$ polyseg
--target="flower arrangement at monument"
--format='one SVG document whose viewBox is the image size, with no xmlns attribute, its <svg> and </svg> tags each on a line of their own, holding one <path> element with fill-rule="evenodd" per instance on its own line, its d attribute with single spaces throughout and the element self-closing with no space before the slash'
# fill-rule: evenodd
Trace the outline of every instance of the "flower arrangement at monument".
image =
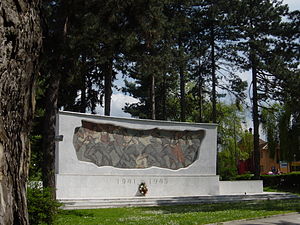
<svg viewBox="0 0 300 225">
<path fill-rule="evenodd" d="M 138 191 L 139 189 L 140 194 L 143 196 L 145 196 L 148 191 L 148 189 L 145 183 L 146 182 L 142 182 L 139 186 Z"/>
</svg>

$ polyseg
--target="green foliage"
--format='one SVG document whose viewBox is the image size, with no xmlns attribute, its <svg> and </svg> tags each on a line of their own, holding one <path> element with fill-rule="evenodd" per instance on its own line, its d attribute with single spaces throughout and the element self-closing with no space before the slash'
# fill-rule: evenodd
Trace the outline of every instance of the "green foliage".
<svg viewBox="0 0 300 225">
<path fill-rule="evenodd" d="M 28 207 L 29 219 L 31 225 L 52 224 L 53 224 L 55 217 L 58 212 L 61 205 L 58 201 L 52 199 L 52 192 L 48 189 L 40 187 L 38 182 L 37 182 L 32 181 L 27 190 L 27 203 Z"/>
<path fill-rule="evenodd" d="M 238 109 L 235 104 L 229 105 L 222 104 L 218 104 L 218 110 L 219 114 L 218 119 L 219 123 L 218 132 L 218 146 L 220 153 L 219 152 L 218 162 L 219 174 L 222 179 L 230 180 L 234 180 L 237 174 L 237 168 L 238 160 L 245 160 L 249 158 L 253 150 L 253 137 L 251 133 L 247 131 L 243 131 L 242 126 L 242 122 L 244 119 L 243 110 L 242 108 Z"/>
<path fill-rule="evenodd" d="M 187 111 L 186 120 L 195 122 L 212 121 L 211 116 L 203 116 L 204 111 L 209 111 L 212 91 L 212 67 L 216 68 L 218 90 L 235 95 L 237 106 L 244 101 L 246 82 L 240 79 L 239 74 L 250 69 L 249 51 L 250 47 L 255 50 L 259 62 L 258 66 L 259 82 L 264 99 L 274 96 L 279 87 L 283 87 L 286 92 L 283 96 L 294 96 L 293 100 L 299 99 L 296 84 L 299 83 L 297 73 L 297 27 L 299 17 L 297 12 L 290 13 L 283 23 L 282 18 L 287 15 L 287 7 L 278 1 L 247 0 L 239 1 L 190 1 L 160 1 L 156 0 L 146 1 L 119 1 L 115 0 L 95 1 L 59 1 L 43 1 L 43 11 L 45 18 L 45 55 L 42 67 L 44 85 L 46 88 L 52 74 L 62 74 L 62 80 L 60 84 L 59 106 L 67 110 L 84 112 L 88 110 L 94 113 L 97 105 L 103 106 L 103 97 L 111 91 L 104 82 L 107 77 L 113 81 L 118 73 L 129 77 L 133 84 L 127 83 L 123 91 L 139 99 L 140 103 L 128 104 L 123 109 L 134 117 L 149 118 L 151 113 L 150 88 L 150 77 L 155 76 L 156 118 L 166 120 L 179 120 L 180 116 L 178 112 Z M 188 90 L 188 83 L 194 83 L 193 88 Z M 64 27 L 67 33 L 62 41 Z M 212 47 L 214 43 L 215 52 L 213 57 Z M 274 80 L 264 79 L 270 75 Z M 179 104 L 183 97 L 185 103 Z M 210 60 L 215 57 L 215 64 Z M 185 87 L 187 92 L 181 93 Z"/>
<path fill-rule="evenodd" d="M 244 173 L 246 174 L 237 175 L 235 178 L 235 180 L 249 180 L 253 179 L 254 175 L 255 174 L 248 173 Z"/>
<path fill-rule="evenodd" d="M 146 1 L 119 1 L 115 0 L 95 1 L 88 1 L 78 0 L 72 1 L 43 1 L 45 44 L 45 55 L 42 65 L 42 74 L 44 78 L 45 88 L 50 76 L 58 73 L 63 74 L 59 99 L 59 105 L 65 109 L 75 111 L 84 111 L 88 109 L 94 113 L 96 105 L 103 105 L 103 97 L 110 88 L 106 89 L 104 79 L 110 75 L 113 82 L 117 73 L 128 76 L 137 83 L 137 87 L 128 86 L 124 91 L 140 99 L 140 104 L 128 105 L 123 109 L 135 116 L 149 117 L 149 76 L 155 76 L 157 119 L 178 119 L 177 114 L 170 118 L 168 112 L 173 112 L 175 106 L 171 104 L 174 100 L 169 98 L 181 98 L 179 84 L 180 74 L 185 75 L 180 79 L 186 84 L 192 82 L 196 83 L 194 90 L 186 92 L 186 96 L 192 94 L 194 99 L 187 97 L 195 103 L 188 112 L 194 112 L 193 121 L 202 121 L 201 114 L 195 119 L 195 111 L 200 111 L 208 105 L 202 107 L 198 102 L 211 102 L 209 98 L 205 99 L 205 95 L 212 92 L 212 67 L 214 66 L 217 72 L 218 88 L 235 95 L 238 105 L 246 97 L 244 91 L 247 83 L 239 78 L 240 72 L 247 70 L 251 67 L 249 57 L 250 44 L 259 61 L 258 65 L 259 81 L 264 100 L 272 95 L 293 96 L 293 100 L 298 100 L 299 93 L 296 88 L 299 81 L 299 72 L 297 68 L 297 60 L 300 54 L 296 51 L 299 41 L 297 26 L 299 22 L 299 12 L 294 12 L 287 14 L 287 7 L 278 0 L 270 1 L 255 0 L 231 1 L 222 0 L 216 1 L 193 1 L 189 0 L 181 1 L 160 1 L 156 0 Z M 215 65 L 211 62 L 212 54 L 212 44 L 215 44 Z M 280 86 L 285 90 L 285 94 L 275 93 Z M 264 79 L 270 75 L 274 80 Z M 175 96 L 169 94 L 173 91 L 177 92 Z M 139 93 L 133 94 L 137 89 L 141 89 Z M 67 32 L 62 42 L 63 32 Z M 183 110 L 180 104 L 178 110 Z M 286 21 L 281 21 L 284 16 Z"/>
<path fill-rule="evenodd" d="M 220 180 L 235 180 L 235 178 L 237 175 L 236 156 L 235 158 L 234 152 L 232 152 L 228 150 L 223 150 L 223 151 L 218 153 L 218 165 Z"/>
<path fill-rule="evenodd" d="M 296 124 L 298 124 L 299 117 L 297 117 L 297 114 L 293 114 L 289 105 L 281 105 L 275 104 L 269 108 L 264 108 L 262 111 L 262 127 L 264 131 L 267 136 L 269 151 L 270 149 L 270 156 L 274 159 L 275 155 L 280 156 L 280 160 L 292 161 L 300 157 L 298 151 L 300 144 L 298 137 L 299 135 L 300 127 Z"/>
<path fill-rule="evenodd" d="M 262 124 L 262 128 L 267 137 L 268 147 L 268 149 L 270 153 L 270 157 L 275 158 L 276 150 L 278 149 L 279 139 L 278 130 L 279 132 L 278 125 L 278 117 L 279 117 L 278 113 L 281 108 L 279 105 L 273 105 L 271 109 L 266 109 L 265 107 L 262 111 L 262 120 L 261 118 Z"/>
<path fill-rule="evenodd" d="M 41 172 L 42 158 L 41 145 L 42 139 L 41 135 L 34 135 L 36 136 L 31 136 L 31 155 L 29 171 L 29 180 L 32 181 L 37 181 L 41 180 Z"/>
<path fill-rule="evenodd" d="M 243 113 L 243 109 L 238 109 L 235 104 L 229 104 L 219 103 L 217 106 L 218 115 L 217 120 L 219 125 L 218 129 L 218 133 L 219 137 L 218 140 L 218 144 L 221 144 L 223 149 L 230 148 L 235 148 L 235 144 L 240 140 L 243 133 L 242 126 L 242 121 L 245 119 Z M 237 145 L 236 150 L 238 147 Z"/>
<path fill-rule="evenodd" d="M 251 155 L 253 151 L 253 137 L 252 133 L 248 132 L 248 130 L 247 130 L 241 134 L 241 138 L 239 142 L 240 155 L 239 159 L 242 160 L 247 160 Z"/>
<path fill-rule="evenodd" d="M 230 105 L 222 104 L 221 103 L 217 105 L 219 114 L 218 121 L 219 121 L 218 132 L 218 147 L 219 151 L 218 158 L 218 172 L 222 180 L 235 180 L 237 173 L 237 168 L 238 160 L 246 160 L 250 157 L 253 150 L 253 135 L 247 131 L 243 131 L 242 126 L 242 122 L 244 119 L 243 110 L 242 108 L 238 109 L 235 104 Z"/>
</svg>

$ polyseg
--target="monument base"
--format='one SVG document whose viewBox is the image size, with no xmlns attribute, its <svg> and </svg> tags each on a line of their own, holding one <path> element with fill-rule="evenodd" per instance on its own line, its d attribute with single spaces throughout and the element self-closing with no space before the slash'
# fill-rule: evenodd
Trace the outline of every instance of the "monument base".
<svg viewBox="0 0 300 225">
<path fill-rule="evenodd" d="M 220 181 L 219 186 L 220 184 L 220 193 L 221 195 L 236 194 L 244 194 L 259 193 L 263 193 L 263 181 L 261 180 L 246 180 L 242 181 Z"/>
<path fill-rule="evenodd" d="M 56 174 L 56 185 L 57 189 L 56 194 L 57 199 L 95 199 L 99 198 L 130 197 L 136 197 L 141 196 L 138 189 L 139 185 L 144 181 L 148 189 L 146 197 L 166 197 L 171 196 L 175 197 L 205 195 L 219 195 L 219 176 L 213 175 L 183 175 L 179 176 L 161 175 L 146 175 L 140 176 L 136 175 L 132 176 L 128 175 L 82 175 Z"/>
<path fill-rule="evenodd" d="M 292 194 L 284 193 L 276 193 L 268 193 L 244 194 L 236 195 L 238 194 L 230 195 L 199 196 L 172 197 L 140 197 L 118 198 L 111 198 L 89 199 L 70 199 L 60 200 L 63 204 L 62 209 L 85 209 L 108 208 L 133 207 L 141 207 L 173 205 L 180 205 L 203 204 L 229 202 L 253 201 L 262 200 L 272 200 L 295 199 L 299 199 L 300 197 L 296 195 Z"/>
</svg>

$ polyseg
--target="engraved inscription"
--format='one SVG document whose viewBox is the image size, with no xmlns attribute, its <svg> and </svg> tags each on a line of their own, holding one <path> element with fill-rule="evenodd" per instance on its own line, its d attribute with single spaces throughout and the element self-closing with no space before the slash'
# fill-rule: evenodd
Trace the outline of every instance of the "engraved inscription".
<svg viewBox="0 0 300 225">
<path fill-rule="evenodd" d="M 142 182 L 145 182 L 146 184 L 157 185 L 155 184 L 161 185 L 168 184 L 168 179 L 166 178 L 147 178 L 143 179 L 131 178 L 119 178 L 115 181 L 117 181 L 117 184 L 123 185 L 130 184 L 138 184 Z"/>
</svg>

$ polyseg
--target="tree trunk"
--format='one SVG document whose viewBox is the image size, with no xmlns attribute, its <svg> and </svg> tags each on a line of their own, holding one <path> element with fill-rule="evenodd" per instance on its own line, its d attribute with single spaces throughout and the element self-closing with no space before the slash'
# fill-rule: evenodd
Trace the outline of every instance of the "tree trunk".
<svg viewBox="0 0 300 225">
<path fill-rule="evenodd" d="M 85 74 L 82 74 L 82 79 L 81 90 L 80 103 L 80 107 L 79 111 L 82 113 L 86 113 L 87 104 L 86 89 Z"/>
<path fill-rule="evenodd" d="M 155 99 L 155 79 L 154 75 L 150 75 L 152 76 L 149 78 L 151 78 L 150 93 L 150 97 L 151 113 L 151 119 L 154 120 L 156 119 L 156 114 Z"/>
<path fill-rule="evenodd" d="M 163 77 L 163 87 L 162 94 L 163 92 L 162 101 L 162 119 L 165 120 L 167 119 L 166 114 L 166 102 L 167 92 L 166 77 L 168 75 L 164 74 Z"/>
<path fill-rule="evenodd" d="M 112 87 L 113 65 L 113 61 L 114 60 L 110 59 L 109 60 L 105 65 L 105 71 L 106 69 L 105 78 L 105 104 L 104 102 L 105 108 L 104 113 L 106 116 L 110 116 L 111 106 Z"/>
<path fill-rule="evenodd" d="M 180 107 L 181 105 L 180 118 L 181 122 L 185 122 L 186 120 L 186 108 L 185 91 L 185 80 L 183 66 L 181 65 L 179 69 L 180 77 Z"/>
<path fill-rule="evenodd" d="M 49 49 L 49 54 L 55 54 L 50 56 L 57 60 L 57 66 L 50 71 L 49 85 L 46 91 L 45 101 L 46 105 L 44 123 L 43 125 L 44 129 L 42 144 L 43 148 L 43 156 L 42 175 L 43 183 L 44 187 L 51 188 L 53 200 L 55 197 L 55 143 L 56 116 L 58 109 L 57 105 L 58 101 L 59 87 L 61 79 L 61 74 L 67 69 L 64 65 L 64 49 L 66 41 L 67 28 L 68 20 L 67 12 L 68 6 L 63 4 L 67 2 L 63 2 L 57 14 L 59 19 L 57 20 L 58 26 L 57 24 L 58 29 L 54 35 L 59 41 L 55 47 L 54 53 L 52 53 L 52 49 Z M 45 38 L 53 38 L 53 36 Z"/>
<path fill-rule="evenodd" d="M 212 24 L 211 31 L 211 59 L 212 83 L 212 119 L 213 123 L 216 123 L 217 121 L 216 104 L 216 73 L 215 56 L 215 41 L 214 28 Z"/>
<path fill-rule="evenodd" d="M 80 73 L 81 79 L 81 90 L 80 103 L 79 110 L 81 113 L 85 113 L 86 111 L 87 105 L 86 88 L 86 76 L 87 72 L 86 67 L 86 58 L 83 54 L 82 58 L 82 62 L 81 75 Z M 58 86 L 59 88 L 59 85 Z"/>
<path fill-rule="evenodd" d="M 199 121 L 197 122 L 202 123 L 203 121 L 203 114 L 202 116 L 203 112 L 202 114 L 203 108 L 203 95 L 202 97 L 203 93 L 202 95 L 203 90 L 201 89 L 203 89 L 202 86 L 203 85 L 202 82 L 203 84 L 201 73 L 199 72 L 198 90 L 198 94 L 199 102 L 198 100 L 199 114 Z"/>
<path fill-rule="evenodd" d="M 39 1 L 1 0 L 0 3 L 0 109 L 0 225 L 13 225 L 29 224 L 28 217 L 26 195 L 26 187 L 27 183 L 30 154 L 30 141 L 28 136 L 30 131 L 35 105 L 35 81 L 38 69 L 38 60 L 41 44 L 41 34 L 39 14 Z"/>
<path fill-rule="evenodd" d="M 182 44 L 181 37 L 179 37 L 179 52 L 180 56 L 179 61 L 180 59 L 179 67 L 180 85 L 180 120 L 181 122 L 185 122 L 186 120 L 186 107 L 185 90 L 185 78 L 184 74 L 183 57 L 183 49 Z"/>
<path fill-rule="evenodd" d="M 256 64 L 257 66 L 255 54 L 251 48 L 251 53 L 250 55 L 252 67 L 252 85 L 253 89 L 252 106 L 253 126 L 253 136 L 254 140 L 253 144 L 254 148 L 254 177 L 257 179 L 261 178 L 260 177 L 260 159 L 259 140 L 259 123 L 258 104 L 257 85 L 257 71 Z"/>
<path fill-rule="evenodd" d="M 60 77 L 59 73 L 55 75 L 52 75 L 49 81 L 49 85 L 46 92 L 45 101 L 46 105 L 44 121 L 43 128 L 44 126 L 43 141 L 42 147 L 43 153 L 43 163 L 42 170 L 43 186 L 53 188 L 51 189 L 53 199 L 55 199 L 55 142 L 56 116 L 58 111 L 57 107 L 59 87 L 60 81 Z"/>
</svg>

